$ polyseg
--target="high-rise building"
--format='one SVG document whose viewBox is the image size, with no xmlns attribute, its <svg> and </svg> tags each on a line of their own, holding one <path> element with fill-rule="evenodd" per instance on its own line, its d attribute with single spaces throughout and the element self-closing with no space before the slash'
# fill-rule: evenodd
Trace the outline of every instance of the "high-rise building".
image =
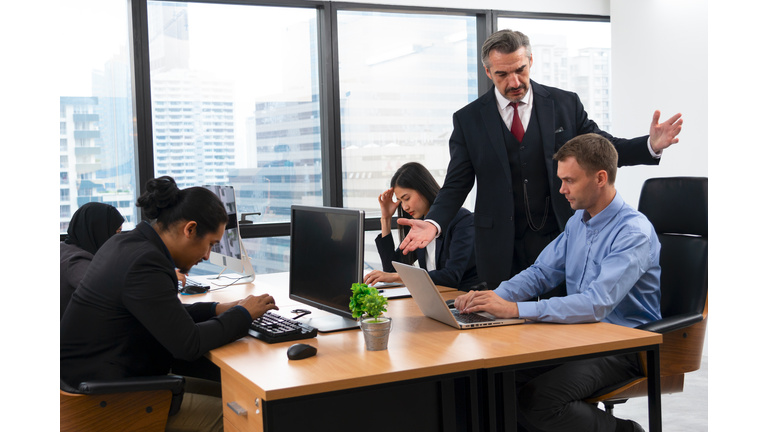
<svg viewBox="0 0 768 432">
<path fill-rule="evenodd" d="M 126 220 L 123 228 L 132 229 L 136 222 L 133 205 L 134 193 L 130 187 L 118 182 L 117 168 L 109 156 L 115 152 L 109 140 L 104 139 L 101 128 L 105 104 L 101 106 L 99 97 L 60 97 L 60 232 L 66 232 L 72 215 L 79 207 L 88 202 L 102 202 L 112 205 L 118 209 Z"/>
<path fill-rule="evenodd" d="M 556 35 L 535 34 L 530 36 L 532 41 L 531 48 L 533 59 L 533 64 L 531 68 L 531 78 L 538 83 L 559 88 L 577 93 L 589 117 L 597 123 L 601 129 L 607 132 L 611 132 L 610 95 L 610 60 L 610 48 L 583 48 L 578 50 L 575 55 L 570 55 L 566 36 Z"/>
<path fill-rule="evenodd" d="M 574 78 L 574 85 L 569 89 L 578 93 L 590 118 L 596 122 L 603 131 L 610 132 L 612 126 L 610 105 L 611 71 L 611 53 L 609 48 L 585 48 L 579 50 L 577 56 L 571 58 L 571 74 Z"/>
<path fill-rule="evenodd" d="M 151 1 L 147 3 L 148 13 L 149 40 L 150 54 L 150 73 L 163 72 L 178 69 L 189 69 L 189 42 L 188 11 L 186 3 L 163 2 L 155 2 Z"/>
<path fill-rule="evenodd" d="M 167 175 L 173 177 L 180 188 L 210 184 L 228 184 L 228 170 L 235 166 L 235 120 L 232 83 L 206 74 L 189 70 L 178 69 L 153 74 L 151 87 L 152 95 L 153 135 L 156 176 Z"/>
</svg>

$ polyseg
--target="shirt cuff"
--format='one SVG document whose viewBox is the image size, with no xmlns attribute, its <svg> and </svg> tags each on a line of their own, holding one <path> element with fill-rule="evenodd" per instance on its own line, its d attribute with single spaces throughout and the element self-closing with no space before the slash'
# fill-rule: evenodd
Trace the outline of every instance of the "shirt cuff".
<svg viewBox="0 0 768 432">
<path fill-rule="evenodd" d="M 435 238 L 439 237 L 441 233 L 441 228 L 440 226 L 436 221 L 428 219 L 425 219 L 425 221 L 430 223 L 434 225 L 436 227 L 437 231 Z"/>
<path fill-rule="evenodd" d="M 662 154 L 663 150 L 659 151 L 659 153 L 654 152 L 650 141 L 650 137 L 649 135 L 647 142 L 647 147 L 649 151 L 653 158 L 658 159 L 660 159 Z"/>
<path fill-rule="evenodd" d="M 534 320 L 538 319 L 538 314 L 536 304 L 538 302 L 517 302 L 518 312 L 519 318 L 531 319 Z"/>
<path fill-rule="evenodd" d="M 251 317 L 251 316 L 247 309 L 240 305 L 236 305 L 235 307 L 234 305 L 234 309 L 238 309 L 242 311 L 245 315 L 246 314 L 248 320 L 250 321 L 254 320 Z"/>
<path fill-rule="evenodd" d="M 216 308 L 219 303 L 220 302 L 213 302 L 211 305 L 211 316 L 213 317 L 217 316 L 216 312 Z"/>
</svg>

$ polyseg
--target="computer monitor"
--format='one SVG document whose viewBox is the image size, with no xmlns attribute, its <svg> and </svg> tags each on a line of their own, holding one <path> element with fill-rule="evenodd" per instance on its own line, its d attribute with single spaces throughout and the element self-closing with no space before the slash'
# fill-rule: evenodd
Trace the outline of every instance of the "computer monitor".
<svg viewBox="0 0 768 432">
<path fill-rule="evenodd" d="M 240 235 L 238 222 L 234 188 L 230 186 L 212 185 L 203 185 L 210 190 L 220 198 L 228 214 L 228 220 L 221 242 L 212 248 L 208 262 L 217 266 L 225 268 L 215 277 L 206 277 L 207 281 L 220 286 L 234 284 L 248 283 L 254 279 L 255 273 L 248 257 Z M 225 270 L 229 270 L 235 274 L 222 274 Z"/>
<path fill-rule="evenodd" d="M 334 314 L 326 317 L 309 317 L 305 322 L 323 332 L 328 332 L 354 328 L 358 328 L 357 321 L 353 318 L 349 308 L 352 283 L 362 283 L 363 271 L 365 211 L 341 208 L 304 206 L 294 205 L 291 209 L 289 276 L 289 298 Z"/>
</svg>

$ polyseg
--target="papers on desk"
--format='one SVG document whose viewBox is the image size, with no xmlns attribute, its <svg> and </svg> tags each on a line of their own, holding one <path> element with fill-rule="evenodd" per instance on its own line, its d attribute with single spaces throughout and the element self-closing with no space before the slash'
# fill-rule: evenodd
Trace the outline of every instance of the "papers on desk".
<svg viewBox="0 0 768 432">
<path fill-rule="evenodd" d="M 380 294 L 388 299 L 407 298 L 411 297 L 411 294 L 406 286 L 401 288 L 380 289 L 379 292 Z M 375 285 L 378 286 L 378 284 Z"/>
</svg>

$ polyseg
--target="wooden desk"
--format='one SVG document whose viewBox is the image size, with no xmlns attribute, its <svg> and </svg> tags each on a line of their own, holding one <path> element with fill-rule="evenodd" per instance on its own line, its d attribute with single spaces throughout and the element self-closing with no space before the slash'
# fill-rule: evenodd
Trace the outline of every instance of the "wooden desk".
<svg viewBox="0 0 768 432">
<path fill-rule="evenodd" d="M 650 352 L 649 374 L 657 374 L 658 346 L 662 341 L 662 335 L 603 323 L 571 325 L 528 324 L 461 331 L 425 317 L 412 299 L 391 299 L 386 316 L 394 318 L 387 351 L 366 351 L 362 333 L 356 330 L 319 334 L 317 338 L 300 341 L 319 348 L 316 356 L 300 361 L 288 361 L 286 351 L 294 342 L 269 344 L 247 337 L 210 352 L 208 357 L 221 368 L 226 431 L 311 429 L 316 430 L 360 429 L 383 430 L 515 430 L 514 393 L 514 370 L 569 359 L 642 351 Z M 198 296 L 183 296 L 183 302 L 236 300 L 248 294 L 271 293 L 284 314 L 299 306 L 321 316 L 323 312 L 288 299 L 286 273 L 261 276 L 252 284 L 229 287 L 223 290 Z M 661 431 L 659 389 L 651 384 L 649 403 L 652 431 Z M 239 416 L 226 405 L 234 400 L 247 411 L 247 416 Z M 461 293 L 447 288 L 442 294 L 447 300 Z"/>
</svg>

